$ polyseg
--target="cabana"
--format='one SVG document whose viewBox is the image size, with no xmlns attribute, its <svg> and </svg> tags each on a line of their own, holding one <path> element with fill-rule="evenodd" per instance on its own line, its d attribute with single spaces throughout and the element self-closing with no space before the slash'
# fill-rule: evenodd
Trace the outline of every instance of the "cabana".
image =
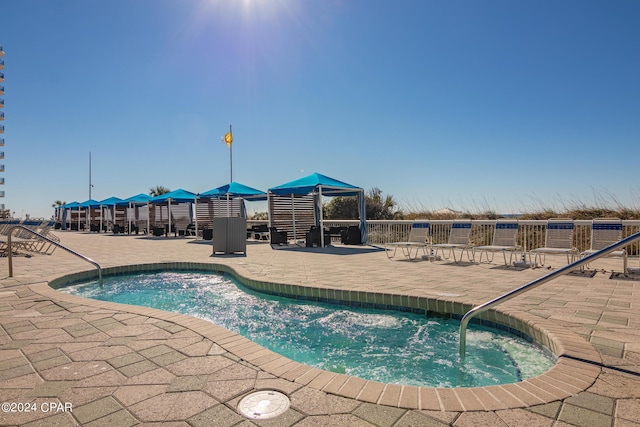
<svg viewBox="0 0 640 427">
<path fill-rule="evenodd" d="M 104 208 L 112 208 L 106 212 L 108 212 L 107 218 L 111 221 L 112 230 L 114 229 L 116 222 L 116 204 L 122 201 L 122 199 L 115 197 L 110 197 L 110 198 L 103 200 L 98 203 L 100 210 L 100 221 L 99 232 L 103 230 L 105 226 L 103 224 L 103 218 L 105 217 L 104 212 Z"/>
<path fill-rule="evenodd" d="M 324 241 L 322 205 L 322 196 L 358 196 L 358 209 L 360 221 L 360 227 L 361 243 L 366 243 L 368 239 L 366 220 L 365 197 L 363 189 L 334 179 L 318 173 L 314 173 L 305 177 L 274 187 L 268 189 L 269 200 L 269 216 L 270 226 L 275 226 L 274 222 L 277 216 L 275 210 L 277 209 L 276 196 L 290 196 L 291 200 L 292 224 L 294 239 L 297 239 L 296 220 L 296 197 L 303 196 L 312 196 L 315 222 L 320 228 L 320 235 L 321 245 L 324 246 Z"/>
<path fill-rule="evenodd" d="M 99 202 L 93 199 L 89 199 L 77 205 L 78 209 L 78 231 L 82 229 L 80 221 L 81 216 L 80 214 L 80 210 L 83 209 L 85 210 L 85 225 L 90 227 L 93 217 L 97 217 L 97 214 L 93 215 L 92 209 L 99 208 Z"/>
<path fill-rule="evenodd" d="M 203 234 L 205 229 L 212 227 L 213 218 L 218 217 L 239 217 L 246 218 L 246 209 L 244 203 L 245 200 L 254 201 L 266 200 L 268 195 L 264 192 L 237 182 L 233 182 L 199 194 L 196 203 L 196 229 L 203 228 Z M 200 203 L 200 200 L 206 200 L 206 203 Z"/>
<path fill-rule="evenodd" d="M 61 214 L 61 229 L 64 230 L 71 229 L 71 225 L 73 222 L 72 213 L 74 208 L 78 208 L 79 203 L 76 201 L 68 203 L 58 208 L 62 211 Z M 67 227 L 67 221 L 70 224 Z"/>
<path fill-rule="evenodd" d="M 180 225 L 185 227 L 191 223 L 192 213 L 192 203 L 195 203 L 196 194 L 182 189 L 178 189 L 152 198 L 148 201 L 148 205 L 152 205 L 160 209 L 149 210 L 148 215 L 148 233 L 150 228 L 151 216 L 153 216 L 154 225 L 158 223 L 165 226 L 163 217 L 162 207 L 167 205 L 167 228 L 165 228 L 167 234 L 171 233 L 173 229 L 177 230 Z M 156 219 L 159 213 L 160 219 Z M 173 206 L 172 203 L 178 204 Z M 174 227 L 171 226 L 173 222 Z M 172 208 L 174 211 L 172 214 Z"/>
<path fill-rule="evenodd" d="M 147 225 L 148 230 L 148 222 L 149 214 L 148 203 L 152 196 L 141 193 L 120 201 L 116 203 L 116 206 L 126 208 L 126 221 L 128 224 L 128 230 L 129 234 L 134 228 L 136 230 L 136 234 L 141 225 L 140 222 L 144 221 Z M 142 208 L 146 209 L 142 212 L 141 212 Z"/>
</svg>

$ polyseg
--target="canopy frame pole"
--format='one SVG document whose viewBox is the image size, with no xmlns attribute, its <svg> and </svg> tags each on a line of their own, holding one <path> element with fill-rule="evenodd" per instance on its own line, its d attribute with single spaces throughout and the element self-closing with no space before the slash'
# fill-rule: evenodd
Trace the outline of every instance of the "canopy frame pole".
<svg viewBox="0 0 640 427">
<path fill-rule="evenodd" d="M 294 241 L 297 242 L 296 227 L 295 207 L 295 198 L 294 194 L 291 194 L 292 210 L 293 229 L 293 233 Z"/>
<path fill-rule="evenodd" d="M 150 234 L 150 203 L 151 202 L 147 201 L 147 236 L 151 235 Z"/>
<path fill-rule="evenodd" d="M 195 237 L 197 241 L 198 239 L 198 211 L 197 213 L 198 206 L 198 202 L 199 194 L 196 194 L 195 198 L 194 199 L 194 206 L 195 226 Z"/>
<path fill-rule="evenodd" d="M 171 213 L 171 198 L 169 198 L 168 201 L 168 223 L 167 238 L 171 233 L 172 218 Z"/>
<path fill-rule="evenodd" d="M 132 224 L 130 212 L 132 205 L 132 204 L 130 201 L 128 204 L 128 207 L 126 211 L 126 215 L 128 224 L 128 233 L 131 234 L 131 224 Z"/>
<path fill-rule="evenodd" d="M 318 185 L 319 193 L 318 201 L 319 209 L 319 215 L 320 235 L 321 247 L 325 247 L 324 236 L 323 216 L 322 207 L 322 185 Z"/>
</svg>

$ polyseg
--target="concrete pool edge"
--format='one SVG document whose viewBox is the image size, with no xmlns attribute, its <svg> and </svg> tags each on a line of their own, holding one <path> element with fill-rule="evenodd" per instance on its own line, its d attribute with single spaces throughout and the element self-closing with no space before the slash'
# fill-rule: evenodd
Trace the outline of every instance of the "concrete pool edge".
<svg viewBox="0 0 640 427">
<path fill-rule="evenodd" d="M 361 401 L 410 409 L 452 411 L 495 410 L 528 407 L 564 399 L 585 390 L 591 386 L 600 372 L 601 357 L 590 344 L 576 334 L 547 320 L 516 310 L 508 310 L 487 312 L 484 319 L 525 333 L 552 350 L 558 357 L 556 365 L 543 375 L 516 383 L 490 387 L 442 389 L 384 384 L 308 367 L 272 352 L 235 333 L 203 320 L 184 315 L 147 308 L 85 299 L 55 291 L 57 286 L 96 278 L 96 271 L 88 270 L 64 275 L 30 286 L 33 291 L 54 300 L 64 300 L 76 304 L 137 314 L 178 324 L 208 338 L 239 359 L 280 378 L 329 393 Z M 442 309 L 441 313 L 458 314 L 470 307 L 453 299 L 429 299 L 413 296 L 305 287 L 297 285 L 277 284 L 244 278 L 231 267 L 214 263 L 166 262 L 111 267 L 104 270 L 105 275 L 122 274 L 149 271 L 182 270 L 214 271 L 231 274 L 244 285 L 259 291 L 266 290 L 283 294 L 311 296 L 348 297 L 343 302 L 356 298 L 398 306 L 406 303 L 409 308 Z"/>
</svg>

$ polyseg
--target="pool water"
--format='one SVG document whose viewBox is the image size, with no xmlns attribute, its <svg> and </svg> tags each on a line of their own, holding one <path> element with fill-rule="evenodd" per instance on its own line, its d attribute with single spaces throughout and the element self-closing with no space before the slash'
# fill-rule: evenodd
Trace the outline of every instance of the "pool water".
<svg viewBox="0 0 640 427">
<path fill-rule="evenodd" d="M 470 327 L 467 336 L 467 355 L 463 362 L 458 357 L 459 321 L 441 318 L 428 318 L 422 315 L 392 311 L 370 310 L 302 301 L 254 292 L 239 285 L 230 277 L 212 273 L 162 272 L 149 274 L 125 275 L 105 278 L 102 288 L 96 283 L 70 286 L 59 290 L 83 297 L 155 308 L 205 319 L 241 335 L 273 351 L 298 362 L 321 369 L 385 383 L 434 387 L 472 387 L 511 383 L 542 374 L 553 366 L 554 361 L 546 352 L 526 341 L 506 333 L 474 325 Z"/>
</svg>

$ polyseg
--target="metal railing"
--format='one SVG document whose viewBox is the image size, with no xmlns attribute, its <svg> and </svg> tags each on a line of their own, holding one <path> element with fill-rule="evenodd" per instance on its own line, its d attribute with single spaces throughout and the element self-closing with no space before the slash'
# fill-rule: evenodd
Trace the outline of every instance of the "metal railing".
<svg viewBox="0 0 640 427">
<path fill-rule="evenodd" d="M 466 351 L 466 329 L 469 321 L 477 315 L 490 309 L 503 302 L 511 299 L 525 292 L 533 289 L 562 275 L 567 274 L 576 269 L 596 259 L 603 257 L 616 250 L 624 247 L 640 239 L 640 232 L 638 232 L 606 247 L 606 248 L 573 262 L 546 275 L 534 280 L 520 287 L 480 305 L 470 310 L 462 317 L 460 327 L 460 346 L 459 353 L 461 358 L 464 358 Z"/>
<path fill-rule="evenodd" d="M 102 269 L 100 265 L 92 259 L 77 252 L 31 229 L 22 225 L 16 225 L 9 228 L 7 234 L 7 247 L 8 253 L 7 253 L 9 273 L 9 277 L 13 277 L 12 251 L 12 234 L 17 229 L 22 229 L 62 249 L 94 265 L 98 270 L 99 283 L 102 287 Z"/>
</svg>

